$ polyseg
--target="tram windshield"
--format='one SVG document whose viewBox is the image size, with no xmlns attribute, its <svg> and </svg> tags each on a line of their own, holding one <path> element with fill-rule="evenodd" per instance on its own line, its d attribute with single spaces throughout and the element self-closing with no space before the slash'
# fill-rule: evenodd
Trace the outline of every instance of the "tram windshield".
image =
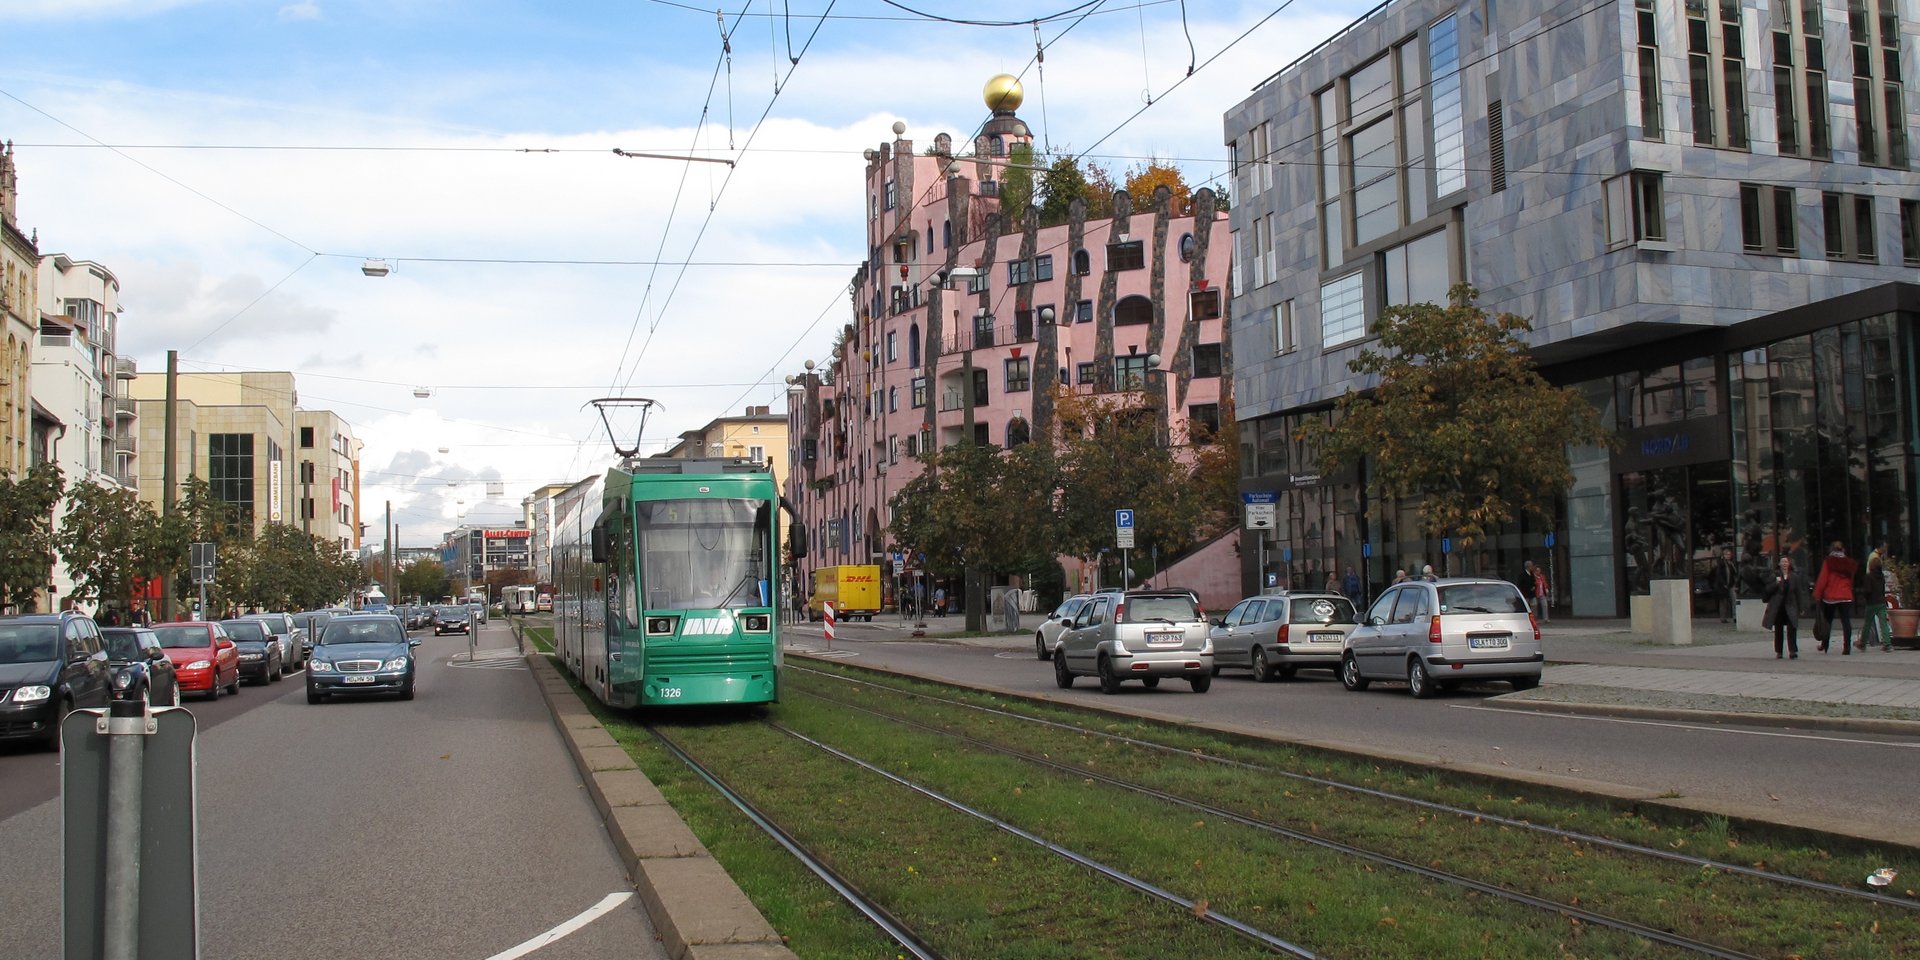
<svg viewBox="0 0 1920 960">
<path fill-rule="evenodd" d="M 771 507 L 763 501 L 724 499 L 693 499 L 634 503 L 641 589 L 647 610 L 748 608 L 769 606 L 770 577 Z"/>
</svg>

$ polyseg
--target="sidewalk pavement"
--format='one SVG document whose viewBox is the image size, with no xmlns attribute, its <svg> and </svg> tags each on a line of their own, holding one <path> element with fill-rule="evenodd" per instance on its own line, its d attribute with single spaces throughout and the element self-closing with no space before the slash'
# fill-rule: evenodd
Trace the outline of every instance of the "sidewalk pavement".
<svg viewBox="0 0 1920 960">
<path fill-rule="evenodd" d="M 1649 636 L 1633 634 L 1627 620 L 1559 620 L 1541 626 L 1548 660 L 1539 689 L 1495 695 L 1487 702 L 1524 709 L 1600 713 L 1662 718 L 1772 724 L 1920 735 L 1920 650 L 1902 649 L 1884 653 L 1879 645 L 1842 656 L 1837 635 L 1824 655 L 1804 630 L 1798 660 L 1774 659 L 1771 634 L 1705 620 L 1694 621 L 1692 646 L 1657 646 Z M 1021 633 L 1005 633 L 1001 618 L 990 617 L 988 634 L 964 636 L 964 617 L 928 618 L 924 640 L 1001 649 L 1031 649 L 1041 617 L 1028 615 L 1021 618 Z M 870 624 L 839 624 L 838 637 L 848 643 L 911 640 L 917 627 L 896 617 L 881 616 Z"/>
</svg>

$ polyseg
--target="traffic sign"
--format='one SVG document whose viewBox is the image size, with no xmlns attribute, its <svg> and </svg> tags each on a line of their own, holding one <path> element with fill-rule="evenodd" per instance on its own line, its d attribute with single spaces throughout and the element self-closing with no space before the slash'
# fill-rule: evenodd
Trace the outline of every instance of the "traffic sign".
<svg viewBox="0 0 1920 960">
<path fill-rule="evenodd" d="M 1116 509 L 1115 517 L 1116 546 L 1126 550 L 1134 546 L 1134 511 L 1130 509 Z"/>
<path fill-rule="evenodd" d="M 1363 542 L 1362 547 L 1362 553 L 1363 559 L 1370 558 L 1372 555 L 1372 546 L 1370 542 Z"/>
<path fill-rule="evenodd" d="M 216 582 L 216 557 L 215 544 L 210 542 L 199 542 L 190 544 L 190 565 L 193 584 L 206 584 Z"/>
<path fill-rule="evenodd" d="M 1547 532 L 1544 537 L 1544 546 L 1547 548 L 1551 548 L 1555 546 L 1555 534 L 1552 532 Z"/>
<path fill-rule="evenodd" d="M 1443 554 L 1450 554 L 1451 548 L 1451 543 L 1450 538 L 1443 538 L 1442 545 L 1442 550 Z"/>
<path fill-rule="evenodd" d="M 1244 504 L 1270 504 L 1277 503 L 1277 491 L 1242 491 L 1241 496 Z"/>
<path fill-rule="evenodd" d="M 103 734 L 108 711 L 88 708 L 70 713 L 61 726 L 62 752 L 64 955 L 68 960 L 93 960 L 104 955 L 108 887 L 110 779 L 120 776 L 110 772 L 109 741 L 115 736 L 138 736 L 142 740 L 139 773 L 138 928 L 135 933 L 140 956 L 189 958 L 199 955 L 195 785 L 195 717 L 181 708 L 159 708 L 135 724 L 147 723 L 145 734 Z"/>
<path fill-rule="evenodd" d="M 1248 502 L 1244 504 L 1245 520 L 1246 529 L 1259 530 L 1273 529 L 1276 523 L 1276 504 L 1269 502 Z"/>
</svg>

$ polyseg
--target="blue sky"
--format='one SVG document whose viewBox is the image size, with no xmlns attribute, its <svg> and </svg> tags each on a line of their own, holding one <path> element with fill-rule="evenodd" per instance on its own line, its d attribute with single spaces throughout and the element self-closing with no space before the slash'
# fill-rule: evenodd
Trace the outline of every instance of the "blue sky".
<svg viewBox="0 0 1920 960">
<path fill-rule="evenodd" d="M 876 0 L 820 2 L 729 4 L 730 70 L 713 14 L 663 2 L 0 0 L 0 137 L 20 145 L 22 227 L 40 233 L 41 249 L 105 263 L 122 281 L 121 347 L 151 373 L 177 348 L 185 370 L 284 369 L 297 373 L 303 406 L 336 409 L 365 441 L 363 503 L 393 500 L 406 544 L 429 542 L 483 498 L 482 480 L 504 481 L 508 496 L 468 515 L 509 517 L 530 488 L 603 470 L 611 455 L 584 400 L 611 392 L 641 393 L 663 402 L 646 435 L 659 442 L 755 403 L 783 409 L 782 377 L 823 356 L 850 312 L 843 288 L 863 253 L 861 151 L 888 139 L 895 119 L 922 145 L 942 131 L 963 138 L 984 116 L 979 89 L 991 75 L 1028 68 L 1035 29 L 937 24 Z M 1118 172 L 1149 157 L 1175 158 L 1196 184 L 1225 168 L 1219 117 L 1261 80 L 1368 8 L 1368 4 L 1297 1 L 1234 44 L 1279 5 L 1207 1 L 1128 3 L 902 2 L 922 12 L 992 21 L 1091 9 L 1085 20 L 1044 22 L 1045 71 L 1027 70 L 1024 118 L 1058 150 L 1076 152 L 1105 136 L 1095 155 Z M 752 263 L 751 267 L 438 262 L 428 260 L 647 260 Z M 615 158 L 611 148 L 733 158 L 734 167 Z M 360 275 L 362 257 L 388 257 L 397 269 L 379 281 Z M 1186 81 L 1189 35 L 1198 62 L 1227 51 Z M 1156 104 L 1128 123 L 1150 93 Z"/>
</svg>

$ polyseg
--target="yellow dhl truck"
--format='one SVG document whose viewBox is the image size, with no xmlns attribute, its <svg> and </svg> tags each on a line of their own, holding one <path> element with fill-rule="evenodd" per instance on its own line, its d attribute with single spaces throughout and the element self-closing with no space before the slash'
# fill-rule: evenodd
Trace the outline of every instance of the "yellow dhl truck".
<svg viewBox="0 0 1920 960">
<path fill-rule="evenodd" d="M 837 565 L 814 570 L 812 591 L 808 599 L 808 616 L 810 621 L 824 620 L 824 603 L 833 602 L 836 621 L 870 620 L 881 611 L 882 596 L 880 567 L 876 565 Z"/>
</svg>

